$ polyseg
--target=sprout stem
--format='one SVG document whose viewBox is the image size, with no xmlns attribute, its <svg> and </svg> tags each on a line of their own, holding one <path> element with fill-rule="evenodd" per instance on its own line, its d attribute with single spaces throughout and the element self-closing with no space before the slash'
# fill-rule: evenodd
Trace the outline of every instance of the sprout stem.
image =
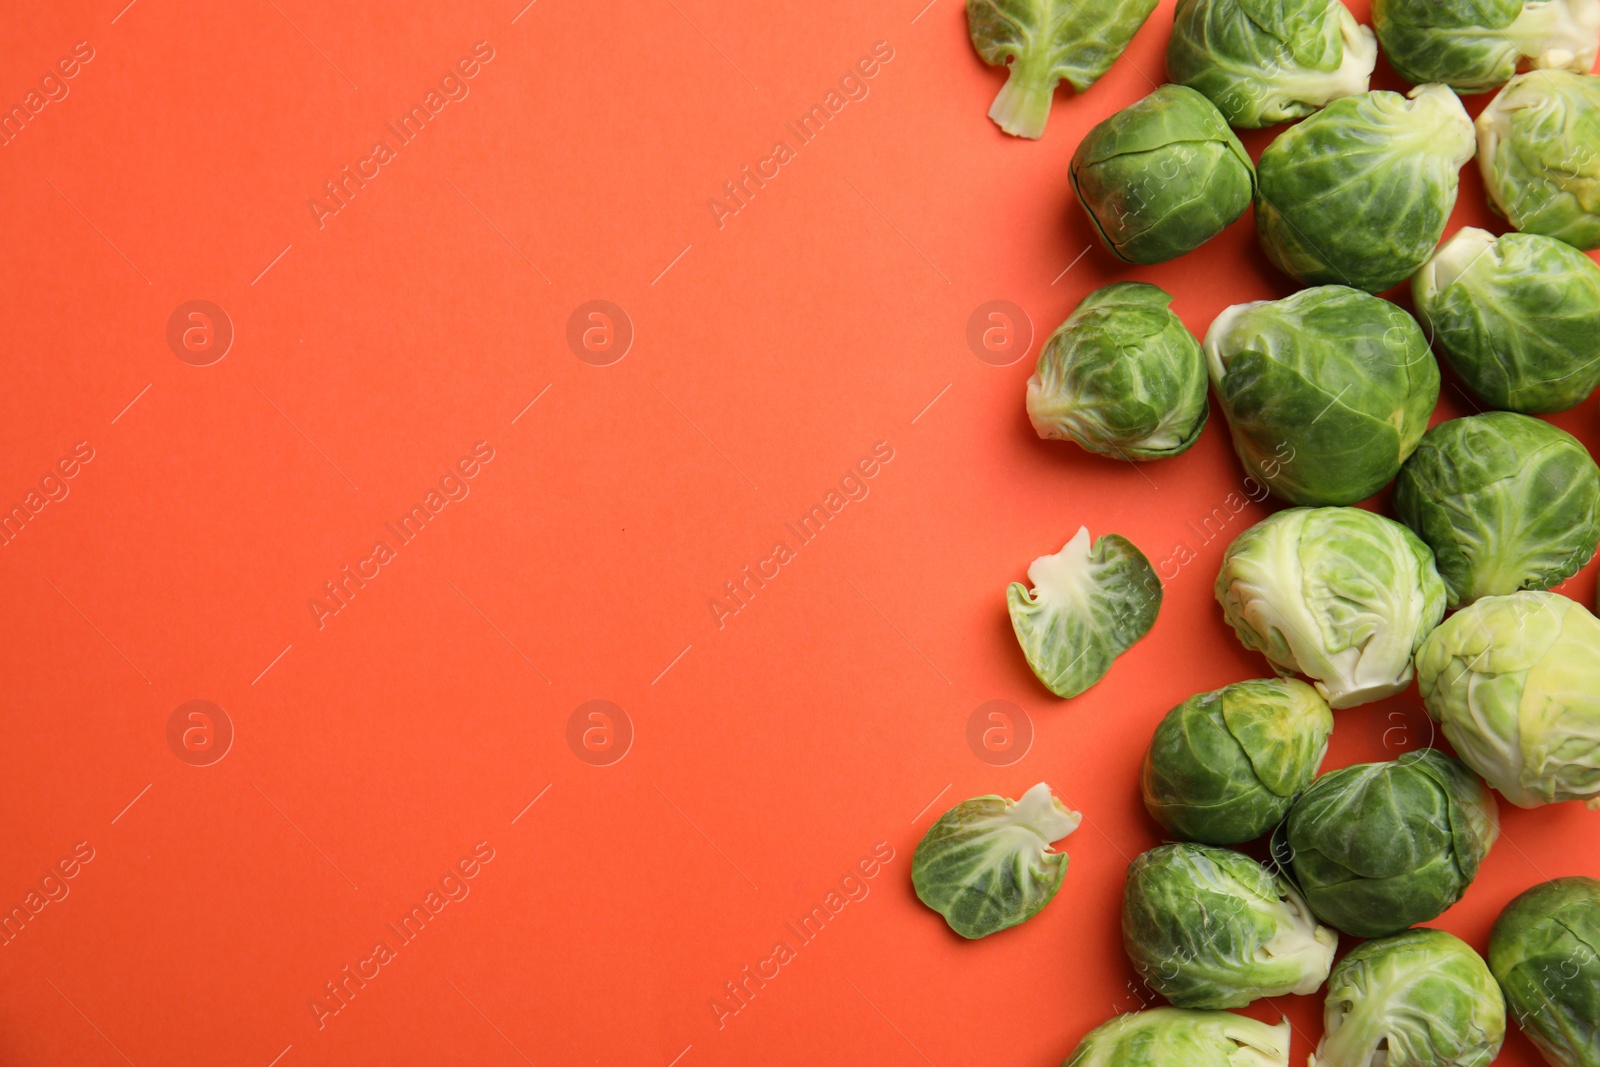
<svg viewBox="0 0 1600 1067">
<path fill-rule="evenodd" d="M 1031 69 L 1019 56 L 1010 66 L 1008 79 L 996 97 L 988 113 L 990 118 L 1007 134 L 1036 140 L 1043 136 L 1049 115 L 1055 86 L 1059 79 L 1046 66 L 1043 71 Z"/>
</svg>

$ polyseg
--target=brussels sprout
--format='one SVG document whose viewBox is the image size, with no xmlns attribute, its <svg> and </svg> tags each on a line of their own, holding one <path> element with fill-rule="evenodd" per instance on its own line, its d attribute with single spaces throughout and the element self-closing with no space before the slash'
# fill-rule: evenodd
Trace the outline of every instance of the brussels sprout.
<svg viewBox="0 0 1600 1067">
<path fill-rule="evenodd" d="M 1047 342 L 1027 386 L 1027 411 L 1040 438 L 1072 440 L 1089 450 L 1127 460 L 1150 460 L 1185 452 L 1198 438 L 1208 416 L 1206 369 L 1198 342 L 1169 307 L 1172 297 L 1154 285 L 1122 281 L 1091 292 Z"/>
<path fill-rule="evenodd" d="M 1536 234 L 1510 234 L 1497 238 L 1482 229 L 1465 228 L 1452 237 L 1412 279 L 1412 292 L 1420 317 L 1443 348 L 1446 360 L 1473 392 L 1493 407 L 1526 413 L 1560 412 L 1580 404 L 1600 383 L 1600 265 L 1564 241 Z"/>
<path fill-rule="evenodd" d="M 1287 881 L 1240 852 L 1203 845 L 1182 843 L 1161 846 L 1141 854 L 1129 867 L 1122 913 L 1123 944 L 1133 965 L 1149 986 L 1180 1008 L 1239 1008 L 1263 997 L 1316 992 L 1328 976 L 1339 937 L 1316 922 L 1303 899 Z"/>
<path fill-rule="evenodd" d="M 1158 1008 L 1120 1015 L 1088 1033 L 1062 1067 L 1170 1067 L 1179 1063 L 1186 1067 L 1288 1067 L 1291 1032 L 1287 1018 L 1275 1026 L 1229 1012 Z"/>
<path fill-rule="evenodd" d="M 1146 808 L 1155 820 L 1180 838 L 1216 845 L 1238 844 L 1262 836 L 1283 818 L 1295 796 L 1313 780 L 1327 751 L 1333 720 L 1327 704 L 1313 687 L 1294 679 L 1248 680 L 1190 698 L 1169 711 L 1158 726 L 1141 767 L 1141 791 Z"/>
<path fill-rule="evenodd" d="M 1544 421 L 1508 412 L 1494 412 L 1443 422 L 1429 431 L 1398 477 L 1394 497 L 1396 514 L 1431 547 L 1453 609 L 1483 597 L 1550 588 L 1572 576 L 1591 559 L 1600 540 L 1600 469 L 1579 440 Z"/>
<path fill-rule="evenodd" d="M 1279 672 L 1305 674 L 1335 709 L 1349 707 L 1397 694 L 1409 684 L 1413 651 L 1444 614 L 1445 593 L 1427 547 L 1402 525 L 1358 508 L 1297 508 L 1280 512 L 1247 529 L 1227 549 L 1214 590 L 1227 620 L 1246 647 L 1264 654 Z"/>
<path fill-rule="evenodd" d="M 1321 775 L 1297 801 L 1273 838 L 1273 855 L 1297 883 L 1317 918 L 1345 932 L 1359 937 L 1382 937 L 1437 916 L 1463 896 L 1498 834 L 1498 813 L 1491 793 L 1462 763 L 1433 749 L 1421 749 L 1393 761 L 1355 765 Z"/>
<path fill-rule="evenodd" d="M 1157 0 L 966 0 L 969 35 L 979 56 L 990 65 L 1009 66 L 1008 80 L 992 104 L 988 116 L 1008 134 L 1037 139 L 1043 135 L 1050 112 L 1055 86 L 1064 78 L 1080 93 L 1100 78 L 1123 51 L 1157 5 Z"/>
<path fill-rule="evenodd" d="M 1394 92 L 1374 91 L 1340 99 L 1284 132 L 1266 148 L 1259 159 L 1256 212 L 1259 237 L 1266 254 L 1281 270 L 1307 285 L 1336 283 L 1376 292 L 1390 288 L 1414 273 L 1431 255 L 1441 237 L 1457 198 L 1459 170 L 1473 155 L 1472 123 L 1456 94 L 1440 84 L 1414 88 L 1408 99 Z"/>
<path fill-rule="evenodd" d="M 1083 526 L 1058 554 L 1036 558 L 1027 571 L 1032 590 L 1021 583 L 1011 583 L 1006 594 L 1013 629 L 1034 674 L 1053 692 L 1064 698 L 1078 695 L 1100 680 L 1118 657 L 1148 632 L 1155 620 L 1162 598 L 1161 584 L 1145 556 L 1128 539 L 1111 533 L 1091 543 L 1088 529 Z"/>
<path fill-rule="evenodd" d="M 1203 341 L 1210 375 L 1231 430 L 1234 447 L 1247 471 L 1280 498 L 1299 505 L 1351 504 L 1373 495 L 1391 480 L 1422 437 L 1439 393 L 1440 373 L 1425 336 L 1415 320 L 1393 304 L 1346 287 L 1328 286 L 1301 291 L 1283 300 L 1236 305 L 1220 313 Z"/>
<path fill-rule="evenodd" d="M 1280 673 L 1298 672 L 1307 676 L 1335 710 L 1394 696 L 1406 688 L 1412 678 L 1412 657 L 1425 636 L 1438 624 L 1445 610 L 1445 591 L 1427 546 L 1403 525 L 1365 510 L 1353 508 L 1296 508 L 1279 512 L 1244 531 L 1228 548 L 1214 589 L 1227 620 L 1246 647 L 1262 653 Z"/>
<path fill-rule="evenodd" d="M 912 875 L 915 892 L 924 904 L 943 915 L 950 927 L 963 937 L 976 939 L 1022 923 L 1039 912 L 1059 891 L 1068 865 L 1068 855 L 1050 850 L 1050 844 L 1073 833 L 1082 817 L 1053 796 L 1047 783 L 1038 783 L 1016 801 L 993 795 L 982 796 L 964 802 L 946 812 L 929 830 L 914 851 Z"/>
<path fill-rule="evenodd" d="M 1494 1061 L 1506 1032 L 1505 1001 L 1486 963 L 1469 945 L 1445 931 L 1420 928 L 1358 945 L 1332 970 L 1326 1000 L 1324 1033 L 1310 1067 L 1364 1067 L 1385 1063 L 1410 1067 L 1484 1067 Z"/>
<path fill-rule="evenodd" d="M 1555 237 L 1583 250 L 1600 247 L 1600 77 L 1555 70 L 1534 72 L 1514 77 L 1480 114 L 1477 121 L 1478 158 L 1492 207 L 1518 230 Z"/>
<path fill-rule="evenodd" d="M 1463 93 L 1481 92 L 1501 86 L 1517 72 L 1519 65 L 1543 68 L 1563 68 L 1586 73 L 1592 68 L 1600 41 L 1600 0 L 1449 0 L 1373 0 L 1372 16 L 1384 53 L 1397 73 L 1412 84 L 1442 82 Z"/>
<path fill-rule="evenodd" d="M 1418 685 L 1429 714 L 1438 721 L 1459 756 L 1514 804 L 1524 808 L 1574 799 L 1587 801 L 1590 808 L 1600 808 L 1600 620 L 1575 601 L 1549 592 L 1523 592 L 1506 596 L 1486 597 L 1451 617 L 1423 642 L 1417 656 Z"/>
<path fill-rule="evenodd" d="M 1510 902 L 1495 923 L 1490 939 L 1489 966 L 1500 984 L 1518 1025 L 1554 1067 L 1600 1067 L 1600 881 L 1585 877 L 1565 877 L 1532 887 Z"/>
<path fill-rule="evenodd" d="M 1216 107 L 1198 91 L 1179 85 L 1166 85 L 1093 127 L 1077 148 L 1069 169 L 1073 188 L 1106 247 L 1119 258 L 1132 263 L 1151 264 L 1173 259 L 1204 244 L 1241 216 L 1251 203 L 1255 171 L 1247 152 Z"/>
<path fill-rule="evenodd" d="M 1206 94 L 1236 128 L 1257 128 L 1307 116 L 1332 101 L 1366 91 L 1377 60 L 1377 44 L 1372 30 L 1359 24 L 1340 0 L 1179 0 L 1167 53 L 1169 78 Z"/>
</svg>

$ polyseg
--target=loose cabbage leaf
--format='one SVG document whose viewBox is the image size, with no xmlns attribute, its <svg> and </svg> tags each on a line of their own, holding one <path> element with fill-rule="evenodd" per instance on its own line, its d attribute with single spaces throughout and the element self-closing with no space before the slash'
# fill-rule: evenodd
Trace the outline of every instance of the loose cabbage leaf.
<svg viewBox="0 0 1600 1067">
<path fill-rule="evenodd" d="M 1050 850 L 1050 844 L 1073 833 L 1082 819 L 1053 796 L 1047 783 L 1038 783 L 1015 802 L 992 794 L 965 801 L 944 814 L 930 829 L 914 851 L 912 875 L 915 891 L 924 904 L 943 915 L 950 927 L 962 936 L 973 940 L 1022 923 L 1040 911 L 1058 892 L 1068 866 L 1068 855 Z"/>
<path fill-rule="evenodd" d="M 989 111 L 990 118 L 1009 134 L 1035 139 L 1043 136 L 1056 84 L 1064 78 L 1080 93 L 1100 78 L 1123 51 L 1157 5 L 1157 0 L 967 0 L 968 29 L 973 45 L 986 64 L 1009 65 L 1009 77 Z"/>
<path fill-rule="evenodd" d="M 1058 554 L 1036 558 L 1027 572 L 1032 588 L 1013 582 L 1006 593 L 1013 629 L 1034 674 L 1056 695 L 1069 698 L 1080 694 L 1106 675 L 1115 659 L 1147 633 L 1155 621 L 1162 597 L 1161 583 L 1145 556 L 1126 538 L 1110 533 L 1091 543 L 1088 529 L 1083 526 Z"/>
</svg>

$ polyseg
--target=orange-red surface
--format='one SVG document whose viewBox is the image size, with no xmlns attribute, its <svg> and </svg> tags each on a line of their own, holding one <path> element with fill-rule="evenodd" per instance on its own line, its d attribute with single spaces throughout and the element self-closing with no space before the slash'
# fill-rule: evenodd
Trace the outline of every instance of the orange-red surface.
<svg viewBox="0 0 1600 1067">
<path fill-rule="evenodd" d="M 1248 217 L 1201 251 L 1162 268 L 1126 269 L 1098 248 L 1067 187 L 1066 164 L 1082 132 L 1159 81 L 1171 7 L 1164 3 L 1111 74 L 1080 98 L 1061 93 L 1042 143 L 1006 139 L 984 115 L 1002 77 L 972 55 L 959 0 L 747 5 L 686 0 L 411 3 L 388 11 L 308 0 L 10 5 L 0 101 L 21 104 L 51 71 L 74 70 L 0 152 L 6 342 L 0 417 L 0 504 L 41 506 L 0 552 L 7 639 L 0 646 L 6 728 L 0 905 L 44 904 L 0 951 L 0 1063 L 131 1064 L 1056 1064 L 1094 1024 L 1142 1003 L 1116 933 L 1125 863 L 1161 838 L 1136 799 L 1135 766 L 1159 715 L 1187 694 L 1266 672 L 1225 629 L 1209 589 L 1225 542 L 1270 507 L 1227 503 L 1242 483 L 1219 415 L 1188 455 L 1135 468 L 1034 438 L 1021 399 L 1037 343 L 1092 287 L 1123 277 L 1162 283 L 1197 334 L 1227 304 L 1291 292 L 1257 252 Z M 956 800 L 1045 780 L 1086 815 L 1060 897 L 1024 928 L 965 944 L 912 897 L 910 852 L 933 817 Z M 1064 703 L 1033 681 L 1008 630 L 1002 590 L 1081 525 L 1131 536 L 1169 578 L 1161 619 L 1101 685 Z M 1498 908 L 1537 879 L 1599 871 L 1596 816 L 1572 804 L 1527 813 L 1503 805 L 1504 834 L 1467 898 L 1439 921 L 1481 949 Z M 1427 721 L 1413 696 L 1339 713 L 1330 767 L 1427 743 Z M 1014 765 L 992 766 L 968 747 L 969 720 L 994 699 L 1025 708 L 1032 742 Z M 1032 319 L 1032 347 L 980 360 L 966 340 L 975 308 L 1012 300 Z M 1300 1063 L 1318 1035 L 1319 1001 L 1289 997 L 1251 1012 L 1291 1016 Z M 854 95 L 807 144 L 788 126 L 836 92 Z M 833 492 L 841 509 L 809 543 L 788 527 Z M 844 905 L 809 942 L 788 927 L 836 891 Z M 1493 223 L 1469 168 L 1453 225 Z M 1600 447 L 1595 403 L 1552 421 Z M 222 321 L 171 316 L 196 299 L 221 308 L 234 335 L 219 361 Z M 425 128 L 406 143 L 390 125 L 437 91 Z M 395 530 L 414 505 L 437 508 L 409 542 Z M 723 183 L 767 174 L 736 213 Z M 1514 1035 L 1500 1063 L 1531 1067 L 1534 1051 Z M 405 914 L 433 904 L 413 940 L 396 933 Z M 1593 602 L 1594 565 L 1563 590 Z M 1470 411 L 1449 381 L 1439 417 Z"/>
</svg>

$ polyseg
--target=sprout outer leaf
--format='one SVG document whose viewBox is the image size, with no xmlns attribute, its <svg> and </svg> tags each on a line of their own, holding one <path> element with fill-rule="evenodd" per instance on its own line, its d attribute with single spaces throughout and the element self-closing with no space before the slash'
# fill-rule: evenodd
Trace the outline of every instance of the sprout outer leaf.
<svg viewBox="0 0 1600 1067">
<path fill-rule="evenodd" d="M 1080 93 L 1100 78 L 1123 51 L 1157 5 L 1157 0 L 967 0 L 966 8 L 970 38 L 981 59 L 990 65 L 1009 66 L 1009 76 L 988 114 L 1006 133 L 1036 139 L 1044 134 L 1056 85 L 1064 78 Z"/>
<path fill-rule="evenodd" d="M 1014 631 L 1034 674 L 1056 695 L 1069 698 L 1080 694 L 1105 676 L 1115 659 L 1146 634 L 1154 623 L 1162 598 L 1161 583 L 1145 556 L 1128 539 L 1111 533 L 1091 542 L 1085 526 L 1056 554 L 1037 558 L 1027 571 L 1032 587 L 1012 582 L 1006 594 Z"/>
<path fill-rule="evenodd" d="M 1036 914 L 1057 894 L 1068 866 L 1068 856 L 1048 846 L 1074 832 L 1082 818 L 1053 795 L 1047 783 L 1038 783 L 1015 801 L 992 795 L 967 800 L 946 812 L 929 830 L 914 851 L 912 875 L 915 891 L 924 904 L 943 915 L 950 927 L 963 937 L 976 939 L 1022 923 Z"/>
</svg>

